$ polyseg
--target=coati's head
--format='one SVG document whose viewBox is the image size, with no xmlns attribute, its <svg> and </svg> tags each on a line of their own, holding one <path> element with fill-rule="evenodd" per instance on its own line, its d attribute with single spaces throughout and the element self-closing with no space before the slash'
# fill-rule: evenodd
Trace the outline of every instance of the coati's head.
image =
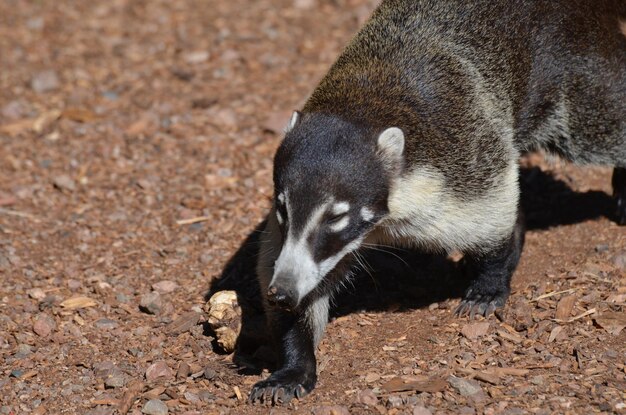
<svg viewBox="0 0 626 415">
<path fill-rule="evenodd" d="M 275 196 L 273 212 L 282 236 L 282 246 L 274 267 L 274 272 L 267 295 L 270 303 L 283 308 L 294 309 L 311 292 L 322 285 L 329 274 L 344 257 L 359 248 L 368 232 L 388 214 L 387 201 L 391 182 L 399 173 L 403 166 L 404 133 L 396 127 L 379 130 L 359 126 L 333 116 L 316 113 L 301 114 L 295 111 L 287 127 L 285 139 L 277 151 L 274 167 Z"/>
</svg>

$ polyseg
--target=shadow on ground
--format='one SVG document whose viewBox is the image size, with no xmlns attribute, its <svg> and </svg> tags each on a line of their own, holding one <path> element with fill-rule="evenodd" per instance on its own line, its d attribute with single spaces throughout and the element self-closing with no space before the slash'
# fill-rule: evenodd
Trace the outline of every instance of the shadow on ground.
<svg viewBox="0 0 626 415">
<path fill-rule="evenodd" d="M 469 279 L 460 264 L 445 256 L 385 247 L 383 251 L 369 250 L 363 254 L 369 267 L 368 271 L 359 270 L 352 285 L 336 298 L 336 303 L 331 313 L 335 317 L 361 311 L 379 311 L 402 310 L 425 307 L 434 302 L 460 297 L 469 283 Z M 575 192 L 566 183 L 536 168 L 522 169 L 520 180 L 522 195 L 521 205 L 525 214 L 527 229 L 532 230 L 572 224 L 602 217 L 613 218 L 614 201 L 610 196 L 601 191 Z M 259 318 L 263 313 L 258 285 L 256 281 L 255 266 L 259 241 L 265 222 L 261 222 L 249 235 L 225 266 L 220 276 L 214 279 L 207 295 L 207 299 L 216 292 L 224 290 L 236 290 L 242 310 L 242 331 L 236 348 L 234 361 L 242 363 L 246 366 L 262 367 L 267 366 L 258 356 L 259 346 L 268 342 L 263 327 L 259 327 Z"/>
</svg>

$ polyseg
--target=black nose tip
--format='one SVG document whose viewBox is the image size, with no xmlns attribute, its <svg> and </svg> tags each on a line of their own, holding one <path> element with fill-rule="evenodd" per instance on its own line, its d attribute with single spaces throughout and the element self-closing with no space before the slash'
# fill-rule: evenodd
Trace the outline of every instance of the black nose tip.
<svg viewBox="0 0 626 415">
<path fill-rule="evenodd" d="M 286 309 L 293 309 L 296 304 L 295 297 L 295 293 L 291 290 L 286 290 L 273 286 L 269 288 L 267 293 L 268 301 L 271 305 L 281 308 Z"/>
</svg>

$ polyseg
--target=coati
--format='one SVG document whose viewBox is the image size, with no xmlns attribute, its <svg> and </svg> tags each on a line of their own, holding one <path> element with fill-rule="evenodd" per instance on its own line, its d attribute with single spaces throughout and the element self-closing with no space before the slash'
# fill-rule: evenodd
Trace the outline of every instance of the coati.
<svg viewBox="0 0 626 415">
<path fill-rule="evenodd" d="M 575 162 L 614 166 L 613 184 L 619 223 L 626 224 L 626 0 L 384 0 L 335 62 L 299 112 L 294 112 L 274 161 L 274 202 L 263 234 L 257 270 L 268 321 L 280 357 L 278 370 L 253 387 L 249 400 L 278 403 L 308 394 L 316 384 L 315 350 L 327 323 L 330 297 L 337 291 L 356 251 L 366 242 L 444 252 L 462 251 L 476 273 L 457 310 L 459 315 L 478 314 L 487 316 L 506 302 L 525 237 L 519 209 L 518 158 L 524 152 L 541 149 Z"/>
</svg>

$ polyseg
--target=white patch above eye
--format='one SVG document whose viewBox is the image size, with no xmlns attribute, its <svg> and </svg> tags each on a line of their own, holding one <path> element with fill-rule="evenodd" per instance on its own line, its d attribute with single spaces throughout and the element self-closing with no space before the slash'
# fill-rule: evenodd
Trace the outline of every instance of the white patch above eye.
<svg viewBox="0 0 626 415">
<path fill-rule="evenodd" d="M 373 211 L 370 208 L 366 207 L 362 207 L 360 211 L 360 214 L 363 220 L 367 222 L 371 221 L 373 219 L 374 215 Z"/>
<path fill-rule="evenodd" d="M 350 220 L 349 216 L 346 215 L 340 219 L 336 222 L 330 225 L 330 230 L 333 232 L 339 232 L 346 228 L 348 225 Z"/>
<path fill-rule="evenodd" d="M 338 202 L 333 205 L 331 211 L 333 215 L 340 215 L 345 213 L 349 211 L 350 209 L 350 204 L 347 202 Z"/>
<path fill-rule="evenodd" d="M 276 211 L 276 216 L 279 224 L 282 225 L 284 222 L 284 220 L 281 214 L 277 209 Z"/>
</svg>

